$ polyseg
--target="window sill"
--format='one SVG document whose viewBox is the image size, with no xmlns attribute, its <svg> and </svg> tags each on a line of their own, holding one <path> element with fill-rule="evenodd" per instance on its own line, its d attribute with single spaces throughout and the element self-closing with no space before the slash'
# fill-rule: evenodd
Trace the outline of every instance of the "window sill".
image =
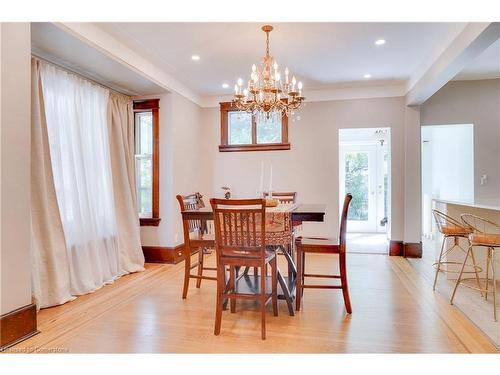
<svg viewBox="0 0 500 375">
<path fill-rule="evenodd" d="M 159 226 L 159 224 L 161 220 L 161 218 L 140 218 L 140 226 Z"/>
<path fill-rule="evenodd" d="M 261 144 L 239 145 L 219 145 L 219 152 L 232 152 L 255 151 L 270 151 L 287 150 L 291 150 L 290 143 L 281 143 L 277 144 Z"/>
</svg>

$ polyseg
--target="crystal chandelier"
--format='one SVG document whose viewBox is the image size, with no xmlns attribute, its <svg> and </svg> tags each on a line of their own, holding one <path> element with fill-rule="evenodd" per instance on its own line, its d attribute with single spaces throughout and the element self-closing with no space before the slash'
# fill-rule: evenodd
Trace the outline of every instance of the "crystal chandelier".
<svg viewBox="0 0 500 375">
<path fill-rule="evenodd" d="M 302 82 L 297 82 L 295 75 L 290 79 L 290 73 L 287 67 L 284 69 L 284 78 L 278 68 L 278 64 L 269 53 L 269 34 L 274 28 L 270 25 L 265 25 L 261 28 L 266 34 L 266 54 L 259 68 L 253 63 L 249 81 L 246 88 L 243 88 L 243 80 L 239 78 L 234 88 L 235 92 L 234 96 L 233 103 L 239 110 L 249 112 L 255 115 L 259 121 L 275 120 L 280 119 L 284 115 L 288 116 L 300 107 L 305 98 L 302 95 Z"/>
</svg>

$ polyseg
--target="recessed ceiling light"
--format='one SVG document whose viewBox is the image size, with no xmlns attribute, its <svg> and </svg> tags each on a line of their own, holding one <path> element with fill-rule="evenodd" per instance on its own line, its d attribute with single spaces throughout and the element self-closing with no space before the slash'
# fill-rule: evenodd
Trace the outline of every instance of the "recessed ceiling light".
<svg viewBox="0 0 500 375">
<path fill-rule="evenodd" d="M 365 74 L 364 73 L 363 78 L 367 79 L 371 78 L 371 74 L 367 74 L 369 73 Z"/>
<path fill-rule="evenodd" d="M 379 45 L 377 46 L 383 45 L 387 42 L 386 41 L 385 39 L 379 39 L 375 41 L 375 45 Z"/>
<path fill-rule="evenodd" d="M 192 55 L 191 58 L 193 61 L 198 61 L 200 60 L 200 56 L 198 55 Z"/>
<path fill-rule="evenodd" d="M 226 83 L 224 83 L 223 82 L 222 87 L 226 89 L 227 88 L 230 86 Z"/>
</svg>

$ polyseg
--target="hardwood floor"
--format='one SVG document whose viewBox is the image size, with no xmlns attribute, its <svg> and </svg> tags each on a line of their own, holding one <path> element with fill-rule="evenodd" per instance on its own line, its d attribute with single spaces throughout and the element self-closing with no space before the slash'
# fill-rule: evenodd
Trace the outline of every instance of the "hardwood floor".
<svg viewBox="0 0 500 375">
<path fill-rule="evenodd" d="M 500 322 L 495 322 L 493 318 L 493 302 L 492 298 L 485 300 L 478 291 L 461 286 L 457 291 L 455 298 L 454 305 L 473 323 L 488 336 L 496 346 L 500 348 Z M 423 240 L 423 257 L 419 259 L 408 259 L 409 262 L 419 275 L 427 281 L 428 285 L 432 286 L 435 275 L 435 268 L 432 266 L 438 257 L 435 253 L 436 245 L 430 240 Z M 436 293 L 439 293 L 445 300 L 449 301 L 455 286 L 457 274 L 450 274 L 440 273 L 436 287 Z M 465 282 L 475 287 L 475 280 L 471 279 Z M 486 268 L 484 263 L 480 264 L 481 267 Z"/>
<path fill-rule="evenodd" d="M 39 326 L 40 334 L 16 346 L 14 350 L 34 351 L 38 348 L 79 353 L 150 352 L 173 353 L 254 352 L 401 353 L 423 352 L 434 353 L 448 352 L 459 353 L 491 353 L 497 351 L 488 339 L 454 307 L 438 294 L 434 294 L 425 281 L 404 258 L 379 255 L 348 254 L 348 276 L 353 312 L 351 316 L 345 314 L 341 292 L 306 290 L 301 311 L 294 317 L 288 316 L 285 301 L 279 301 L 279 316 L 274 318 L 268 305 L 267 340 L 260 340 L 260 323 L 258 305 L 251 302 L 238 302 L 236 314 L 224 310 L 220 337 L 213 335 L 215 300 L 215 282 L 203 281 L 201 289 L 195 289 L 193 280 L 186 300 L 181 300 L 183 264 L 173 265 L 148 264 L 145 272 L 126 276 L 94 293 L 79 298 L 65 305 L 43 310 L 39 314 Z M 307 266 L 320 274 L 336 265 L 336 257 L 309 254 Z M 215 257 L 211 255 L 207 258 L 213 263 Z M 287 269 L 282 263 L 281 270 Z"/>
</svg>

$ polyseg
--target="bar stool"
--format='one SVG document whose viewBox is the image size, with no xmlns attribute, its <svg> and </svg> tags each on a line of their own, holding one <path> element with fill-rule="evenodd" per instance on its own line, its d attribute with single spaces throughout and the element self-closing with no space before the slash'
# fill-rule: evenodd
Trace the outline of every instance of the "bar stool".
<svg viewBox="0 0 500 375">
<path fill-rule="evenodd" d="M 456 248 L 460 249 L 464 254 L 468 254 L 468 251 L 463 248 L 460 244 L 459 239 L 462 238 L 469 241 L 469 236 L 474 230 L 468 226 L 463 224 L 451 217 L 438 210 L 434 209 L 433 213 L 439 232 L 443 234 L 443 239 L 438 261 L 433 264 L 436 270 L 433 286 L 433 290 L 435 290 L 439 272 L 442 271 L 446 273 L 457 273 L 460 271 L 452 271 L 445 269 L 441 269 L 441 265 L 446 265 L 453 264 L 463 266 L 466 262 L 446 261 L 441 260 Z M 480 286 L 479 274 L 482 270 L 476 263 L 473 251 L 470 252 L 473 271 L 465 271 L 462 273 L 475 273 L 476 280 L 479 288 Z M 446 244 L 449 238 L 453 238 L 453 244 L 450 248 L 446 249 Z"/>
<path fill-rule="evenodd" d="M 462 214 L 461 218 L 465 225 L 473 230 L 469 237 L 470 245 L 451 298 L 450 303 L 453 304 L 455 294 L 458 287 L 466 278 L 463 278 L 465 264 L 469 255 L 472 254 L 472 248 L 475 247 L 486 249 L 487 253 L 486 262 L 486 278 L 484 288 L 477 288 L 481 293 L 484 292 L 485 299 L 487 300 L 489 287 L 489 271 L 490 265 L 492 272 L 493 294 L 493 306 L 494 320 L 497 321 L 496 304 L 495 252 L 495 248 L 500 248 L 500 225 L 487 219 L 482 218 L 478 216 L 470 214 Z M 476 289 L 474 287 L 464 284 L 466 286 Z"/>
</svg>

